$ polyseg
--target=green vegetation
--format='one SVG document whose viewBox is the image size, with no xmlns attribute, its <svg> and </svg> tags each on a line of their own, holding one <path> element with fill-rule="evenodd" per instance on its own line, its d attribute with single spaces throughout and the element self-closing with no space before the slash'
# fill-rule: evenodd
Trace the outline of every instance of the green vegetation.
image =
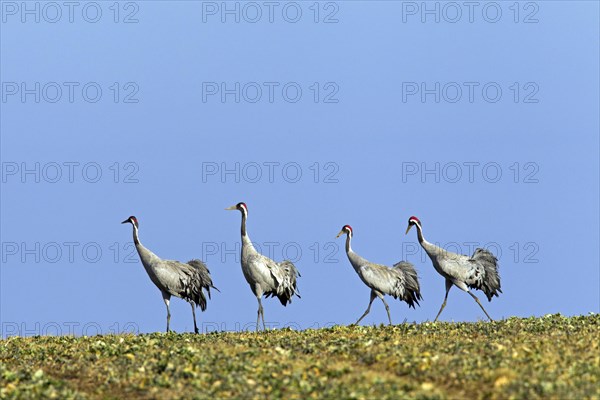
<svg viewBox="0 0 600 400">
<path fill-rule="evenodd" d="M 0 341 L 0 398 L 222 398 L 328 398 L 332 399 L 353 398 L 377 399 L 420 398 L 424 399 L 449 398 L 550 398 L 565 399 L 600 398 L 600 356 L 599 341 L 600 315 L 595 315 L 568 318 L 558 315 L 526 319 L 516 318 L 490 323 L 429 323 L 374 327 L 339 327 L 306 331 L 278 330 L 260 333 L 247 333 L 116 335 L 88 337 L 13 337 Z"/>
</svg>

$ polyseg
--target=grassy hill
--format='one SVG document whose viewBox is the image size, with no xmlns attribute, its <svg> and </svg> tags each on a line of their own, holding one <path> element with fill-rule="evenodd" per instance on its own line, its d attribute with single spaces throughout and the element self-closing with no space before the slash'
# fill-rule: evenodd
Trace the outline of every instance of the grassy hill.
<svg viewBox="0 0 600 400">
<path fill-rule="evenodd" d="M 87 337 L 13 337 L 0 341 L 0 398 L 52 397 L 57 398 L 287 398 L 291 399 L 320 398 L 420 398 L 424 399 L 449 398 L 552 398 L 563 399 L 600 398 L 600 315 L 567 318 L 559 315 L 525 319 L 515 318 L 492 323 L 429 323 L 374 327 L 338 327 L 307 331 L 278 330 L 261 333 L 220 333 L 204 335 L 182 334 L 118 335 Z"/>
</svg>

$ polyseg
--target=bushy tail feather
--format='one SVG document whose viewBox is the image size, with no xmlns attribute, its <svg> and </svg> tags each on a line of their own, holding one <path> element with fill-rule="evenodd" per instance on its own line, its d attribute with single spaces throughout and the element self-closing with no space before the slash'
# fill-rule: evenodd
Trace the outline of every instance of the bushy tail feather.
<svg viewBox="0 0 600 400">
<path fill-rule="evenodd" d="M 220 292 L 213 284 L 210 272 L 205 264 L 201 260 L 193 259 L 186 263 L 194 268 L 194 275 L 192 281 L 192 286 L 189 291 L 189 298 L 203 311 L 205 311 L 207 306 L 206 299 L 202 290 L 203 288 L 207 293 L 210 300 L 211 296 L 210 289 L 212 288 Z"/>
<path fill-rule="evenodd" d="M 418 276 L 417 272 L 414 267 L 411 263 L 405 261 L 401 261 L 394 265 L 393 268 L 401 272 L 404 278 L 404 296 L 400 299 L 407 303 L 410 307 L 415 308 L 415 303 L 420 306 L 419 302 L 422 298 L 420 291 L 420 285 L 418 280 Z"/>
<path fill-rule="evenodd" d="M 301 298 L 297 286 L 297 279 L 300 275 L 300 273 L 292 262 L 288 260 L 285 260 L 277 264 L 283 272 L 283 281 L 279 283 L 277 290 L 265 294 L 266 297 L 277 296 L 283 306 L 285 306 L 292 301 L 293 294 L 300 298 Z"/>
<path fill-rule="evenodd" d="M 471 259 L 483 267 L 484 275 L 481 283 L 481 287 L 474 287 L 483 291 L 488 299 L 488 301 L 491 301 L 493 296 L 499 297 L 498 292 L 502 294 L 499 272 L 499 266 L 497 258 L 492 253 L 485 249 L 477 248 L 474 253 Z"/>
</svg>

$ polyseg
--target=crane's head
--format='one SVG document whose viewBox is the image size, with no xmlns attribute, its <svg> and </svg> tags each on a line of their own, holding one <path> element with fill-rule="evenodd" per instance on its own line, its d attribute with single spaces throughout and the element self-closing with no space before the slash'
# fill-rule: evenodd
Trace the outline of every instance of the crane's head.
<svg viewBox="0 0 600 400">
<path fill-rule="evenodd" d="M 122 222 L 122 224 L 129 223 L 131 223 L 133 225 L 137 228 L 139 227 L 139 225 L 136 217 L 134 216 L 130 216 L 129 218 Z"/>
<path fill-rule="evenodd" d="M 418 229 L 421 229 L 421 224 L 420 220 L 416 217 L 415 216 L 411 216 L 408 221 L 408 226 L 405 234 L 409 234 L 408 233 L 412 227 L 416 225 Z"/>
<path fill-rule="evenodd" d="M 352 237 L 353 231 L 350 225 L 344 225 L 341 230 L 336 237 L 337 238 L 338 238 L 343 234 L 347 234 Z"/>
<path fill-rule="evenodd" d="M 224 210 L 238 210 L 245 216 L 249 215 L 248 214 L 248 209 L 245 203 L 243 202 L 241 202 L 233 206 L 227 208 Z"/>
</svg>

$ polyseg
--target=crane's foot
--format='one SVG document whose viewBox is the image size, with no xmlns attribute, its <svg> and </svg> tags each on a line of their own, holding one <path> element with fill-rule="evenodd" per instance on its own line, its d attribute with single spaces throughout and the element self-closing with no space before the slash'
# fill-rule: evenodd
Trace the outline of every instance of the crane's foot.
<svg viewBox="0 0 600 400">
<path fill-rule="evenodd" d="M 487 315 L 487 311 L 486 313 L 484 309 L 484 312 L 489 320 L 490 322 L 494 322 L 494 320 L 488 313 Z M 483 307 L 482 308 L 483 310 Z"/>
<path fill-rule="evenodd" d="M 195 334 L 199 334 L 200 333 L 198 328 L 195 328 L 194 330 Z"/>
</svg>

